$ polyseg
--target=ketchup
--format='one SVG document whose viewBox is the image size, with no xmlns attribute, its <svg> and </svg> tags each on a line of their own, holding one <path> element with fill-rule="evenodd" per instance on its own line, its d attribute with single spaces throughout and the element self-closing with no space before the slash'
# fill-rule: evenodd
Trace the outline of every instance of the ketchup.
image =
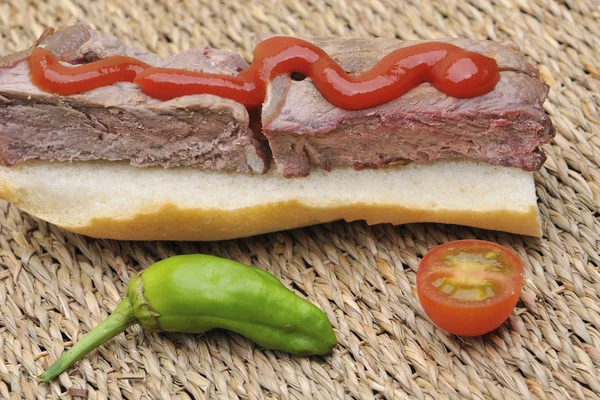
<svg viewBox="0 0 600 400">
<path fill-rule="evenodd" d="M 115 56 L 95 62 L 71 68 L 62 66 L 47 52 L 42 49 L 35 49 L 31 58 L 31 69 L 32 79 L 41 89 L 60 94 L 72 94 L 111 84 L 121 80 L 134 81 L 148 96 L 161 100 L 168 100 L 186 95 L 209 94 L 234 100 L 250 108 L 260 107 L 264 101 L 268 82 L 280 74 L 300 73 L 310 78 L 315 86 L 326 100 L 337 107 L 348 110 L 358 110 L 373 107 L 396 99 L 420 84 L 428 82 L 434 87 L 449 96 L 461 98 L 476 97 L 492 91 L 500 78 L 498 66 L 494 59 L 447 43 L 427 42 L 395 50 L 379 61 L 374 67 L 360 75 L 349 75 L 328 55 L 320 48 L 304 40 L 288 37 L 272 37 L 258 44 L 254 51 L 254 59 L 249 68 L 234 76 L 204 73 L 168 68 L 154 68 L 128 57 Z"/>
<path fill-rule="evenodd" d="M 112 56 L 92 63 L 69 67 L 62 65 L 52 53 L 40 47 L 35 47 L 30 57 L 31 80 L 41 90 L 61 95 L 70 95 L 84 92 L 123 81 L 133 82 L 134 78 L 142 71 L 151 66 L 132 57 L 118 56 Z"/>
</svg>

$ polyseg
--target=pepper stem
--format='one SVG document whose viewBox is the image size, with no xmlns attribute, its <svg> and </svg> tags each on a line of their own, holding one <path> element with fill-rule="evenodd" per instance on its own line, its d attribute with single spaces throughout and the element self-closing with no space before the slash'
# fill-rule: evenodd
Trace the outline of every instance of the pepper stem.
<svg viewBox="0 0 600 400">
<path fill-rule="evenodd" d="M 66 370 L 77 361 L 94 349 L 125 330 L 129 326 L 137 322 L 133 312 L 133 305 L 129 299 L 125 298 L 118 305 L 110 316 L 85 335 L 44 372 L 36 378 L 40 382 L 49 382 Z"/>
</svg>

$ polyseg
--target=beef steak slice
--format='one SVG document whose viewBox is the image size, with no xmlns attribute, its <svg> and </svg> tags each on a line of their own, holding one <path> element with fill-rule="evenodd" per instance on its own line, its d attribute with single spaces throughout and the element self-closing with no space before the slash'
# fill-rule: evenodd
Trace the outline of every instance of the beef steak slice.
<svg viewBox="0 0 600 400">
<path fill-rule="evenodd" d="M 449 39 L 444 41 L 495 58 L 499 64 L 501 78 L 495 89 L 486 95 L 467 99 L 449 97 L 427 84 L 422 84 L 394 101 L 375 107 L 358 111 L 346 111 L 332 105 L 323 98 L 308 78 L 301 81 L 292 80 L 289 76 L 278 76 L 269 86 L 266 101 L 262 111 L 263 131 L 268 140 L 278 171 L 287 177 L 307 176 L 312 164 L 327 169 L 338 167 L 376 168 L 407 162 L 423 162 L 444 158 L 465 158 L 485 161 L 493 165 L 517 167 L 526 170 L 538 170 L 546 159 L 539 146 L 549 141 L 555 133 L 550 119 L 542 107 L 549 88 L 540 79 L 536 66 L 523 55 L 515 44 L 463 39 Z M 391 39 L 365 39 L 309 38 L 311 42 L 322 48 L 350 74 L 365 72 L 392 50 L 420 42 L 402 42 Z M 257 40 L 264 40 L 269 35 L 260 35 Z"/>
<path fill-rule="evenodd" d="M 136 84 L 124 82 L 72 96 L 58 96 L 40 91 L 30 82 L 28 62 L 22 62 L 0 70 L 0 162 L 6 166 L 32 159 L 64 161 L 77 160 L 125 160 L 136 166 L 193 166 L 245 173 L 264 173 L 268 166 L 268 149 L 259 132 L 255 133 L 250 127 L 249 115 L 244 106 L 234 101 L 209 95 L 187 96 L 164 102 L 147 97 Z M 237 54 L 208 48 L 192 50 L 166 58 L 127 46 L 113 36 L 99 34 L 84 23 L 69 27 L 78 38 L 60 37 L 61 43 L 50 43 L 46 48 L 60 48 L 62 57 L 72 65 L 94 61 L 112 55 L 132 56 L 154 66 L 181 68 L 191 70 L 233 75 L 246 68 L 248 64 Z"/>
</svg>

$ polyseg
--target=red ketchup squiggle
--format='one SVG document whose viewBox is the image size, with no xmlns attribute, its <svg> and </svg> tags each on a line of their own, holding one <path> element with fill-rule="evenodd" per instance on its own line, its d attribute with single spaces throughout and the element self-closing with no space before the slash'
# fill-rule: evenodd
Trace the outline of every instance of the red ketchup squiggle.
<svg viewBox="0 0 600 400">
<path fill-rule="evenodd" d="M 250 108 L 260 107 L 264 101 L 268 82 L 280 74 L 300 73 L 310 78 L 315 86 L 327 101 L 341 109 L 354 110 L 370 108 L 396 99 L 420 84 L 427 82 L 448 96 L 463 98 L 480 96 L 492 91 L 500 78 L 498 66 L 494 59 L 447 43 L 427 42 L 395 50 L 379 61 L 374 67 L 360 75 L 349 75 L 328 55 L 320 48 L 304 40 L 288 37 L 273 37 L 258 44 L 254 51 L 254 59 L 250 67 L 236 76 L 203 73 L 171 68 L 155 68 L 127 57 L 114 56 L 106 59 L 72 68 L 63 67 L 46 51 L 44 55 L 36 49 L 32 55 L 32 75 L 38 78 L 33 82 L 44 90 L 60 94 L 72 94 L 111 84 L 120 80 L 132 81 L 139 85 L 144 93 L 156 99 L 167 100 L 187 95 L 210 94 L 234 100 Z"/>
<path fill-rule="evenodd" d="M 113 56 L 97 61 L 72 67 L 63 66 L 53 54 L 38 46 L 33 51 L 29 59 L 32 82 L 41 90 L 61 95 L 71 95 L 88 91 L 101 87 L 124 81 L 133 82 L 136 76 L 145 69 L 150 69 L 150 65 L 131 57 L 119 56 Z"/>
</svg>

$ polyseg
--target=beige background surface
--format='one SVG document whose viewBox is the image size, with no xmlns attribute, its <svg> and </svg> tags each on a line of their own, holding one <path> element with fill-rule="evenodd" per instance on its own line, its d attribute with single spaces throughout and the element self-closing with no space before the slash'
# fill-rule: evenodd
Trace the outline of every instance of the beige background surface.
<svg viewBox="0 0 600 400">
<path fill-rule="evenodd" d="M 25 214 L 9 204 L 0 202 L 0 398 L 21 399 L 70 398 L 68 388 L 86 389 L 90 399 L 247 398 L 320 399 L 343 398 L 599 398 L 600 388 L 600 220 L 600 114 L 600 14 L 598 1 L 505 0 L 425 1 L 201 1 L 46 1 L 5 0 L 0 3 L 0 55 L 29 46 L 45 27 L 85 20 L 99 30 L 163 55 L 193 47 L 208 45 L 241 52 L 249 60 L 254 31 L 300 35 L 389 36 L 404 39 L 461 36 L 514 41 L 537 62 L 551 91 L 545 106 L 557 128 L 557 137 L 545 149 L 549 161 L 535 176 L 545 234 L 541 240 L 472 229 L 428 224 L 401 226 L 336 223 L 240 240 L 209 243 L 140 243 L 94 240 L 65 232 Z M 258 349 L 240 336 L 219 332 L 204 335 L 146 334 L 134 327 L 94 352 L 50 385 L 38 385 L 33 378 L 67 346 L 114 310 L 131 274 L 166 256 L 200 251 L 250 263 L 274 273 L 287 285 L 322 308 L 333 322 L 340 344 L 331 357 L 300 358 Z M 415 272 L 421 256 L 430 248 L 453 239 L 473 237 L 495 241 L 514 249 L 526 264 L 525 282 L 520 302 L 506 325 L 482 338 L 464 339 L 445 334 L 426 320 L 414 293 Z"/>
</svg>

